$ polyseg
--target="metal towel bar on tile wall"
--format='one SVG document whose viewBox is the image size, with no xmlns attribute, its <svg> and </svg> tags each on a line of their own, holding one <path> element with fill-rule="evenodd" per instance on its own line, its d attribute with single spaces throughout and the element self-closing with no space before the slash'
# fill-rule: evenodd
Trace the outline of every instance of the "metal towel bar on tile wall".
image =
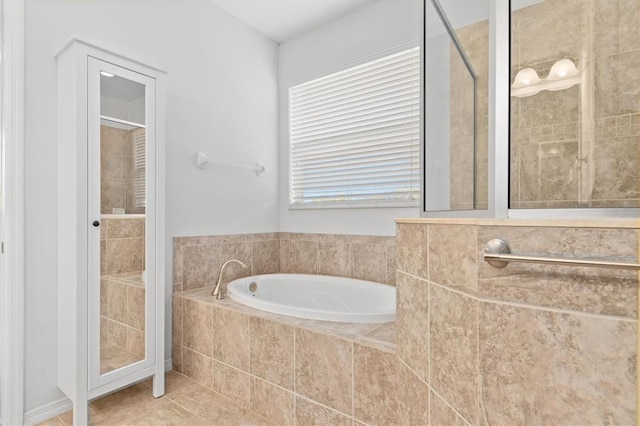
<svg viewBox="0 0 640 426">
<path fill-rule="evenodd" d="M 507 242 L 501 239 L 494 239 L 488 242 L 484 251 L 484 260 L 488 262 L 491 266 L 498 268 L 505 268 L 509 262 L 517 262 L 573 266 L 607 268 L 635 270 L 640 270 L 640 263 L 622 262 L 598 259 L 561 258 L 549 257 L 531 256 L 510 254 L 510 250 Z"/>
</svg>

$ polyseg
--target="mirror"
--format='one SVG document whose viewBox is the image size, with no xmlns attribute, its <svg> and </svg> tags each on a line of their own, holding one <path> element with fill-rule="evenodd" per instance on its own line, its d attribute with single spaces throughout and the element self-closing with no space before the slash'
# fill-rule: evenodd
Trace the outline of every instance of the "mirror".
<svg viewBox="0 0 640 426">
<path fill-rule="evenodd" d="M 100 210 L 101 214 L 100 283 L 100 374 L 104 374 L 145 359 L 145 283 L 143 277 L 145 267 L 146 187 L 145 183 L 146 159 L 145 100 L 145 85 L 102 70 L 100 76 Z"/>
<path fill-rule="evenodd" d="M 424 110 L 425 116 L 424 139 L 424 211 L 469 210 L 488 209 L 488 69 L 489 49 L 488 0 L 454 0 L 441 3 L 437 0 L 425 0 L 425 81 Z"/>
</svg>

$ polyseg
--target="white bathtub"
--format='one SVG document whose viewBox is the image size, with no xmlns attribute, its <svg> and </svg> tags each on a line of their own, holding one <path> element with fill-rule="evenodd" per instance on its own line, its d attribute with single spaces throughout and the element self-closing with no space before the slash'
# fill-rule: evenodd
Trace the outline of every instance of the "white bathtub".
<svg viewBox="0 0 640 426">
<path fill-rule="evenodd" d="M 232 281 L 228 286 L 228 294 L 231 299 L 243 304 L 263 311 L 304 318 L 342 322 L 365 323 L 390 322 L 395 320 L 396 304 L 396 291 L 395 287 L 368 281 L 330 276 L 297 274 L 270 274 L 243 278 Z M 252 282 L 256 284 L 253 292 Z"/>
</svg>

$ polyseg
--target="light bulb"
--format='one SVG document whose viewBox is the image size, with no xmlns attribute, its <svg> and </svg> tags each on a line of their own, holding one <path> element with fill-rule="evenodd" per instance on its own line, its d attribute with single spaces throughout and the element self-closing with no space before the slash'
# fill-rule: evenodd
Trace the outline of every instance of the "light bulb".
<svg viewBox="0 0 640 426">
<path fill-rule="evenodd" d="M 102 76 L 109 77 L 114 77 L 115 75 L 111 73 L 104 71 L 100 71 L 100 73 Z"/>
<path fill-rule="evenodd" d="M 518 72 L 515 78 L 513 83 L 512 88 L 520 88 L 528 86 L 539 83 L 540 79 L 537 73 L 534 69 L 530 68 L 524 68 Z"/>
<path fill-rule="evenodd" d="M 579 72 L 576 67 L 574 63 L 569 59 L 564 59 L 556 61 L 552 67 L 546 80 L 558 80 L 571 77 L 577 75 Z"/>
</svg>

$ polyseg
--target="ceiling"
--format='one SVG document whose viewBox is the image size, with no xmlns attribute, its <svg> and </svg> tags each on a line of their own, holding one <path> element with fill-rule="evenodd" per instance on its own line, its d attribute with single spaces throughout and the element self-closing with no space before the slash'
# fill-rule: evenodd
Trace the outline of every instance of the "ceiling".
<svg viewBox="0 0 640 426">
<path fill-rule="evenodd" d="M 378 0 L 210 0 L 210 1 L 271 39 L 278 43 L 284 42 L 294 37 L 356 10 L 362 7 L 373 3 Z"/>
</svg>

